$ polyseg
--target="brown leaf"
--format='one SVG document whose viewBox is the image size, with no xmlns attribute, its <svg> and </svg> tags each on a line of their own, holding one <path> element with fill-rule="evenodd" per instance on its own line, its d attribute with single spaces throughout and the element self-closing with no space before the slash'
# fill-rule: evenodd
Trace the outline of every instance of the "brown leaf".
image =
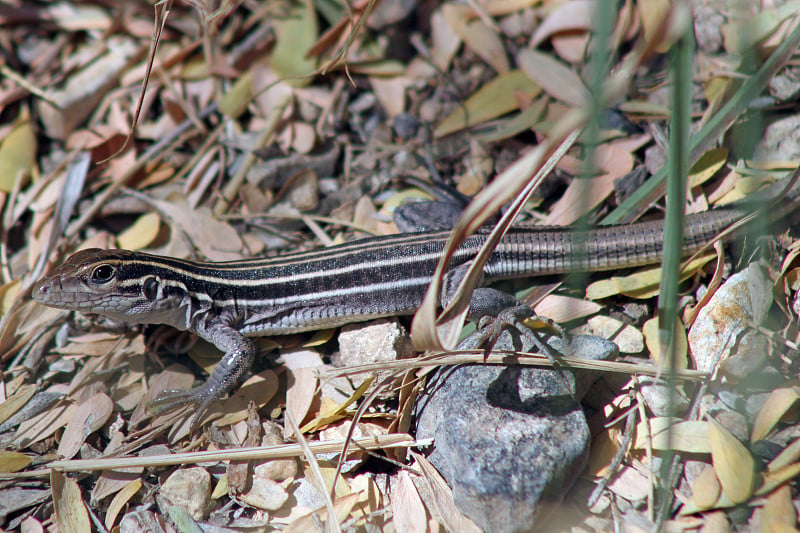
<svg viewBox="0 0 800 533">
<path fill-rule="evenodd" d="M 103 426 L 113 413 L 113 401 L 105 394 L 97 394 L 78 405 L 63 434 L 59 445 L 58 452 L 64 459 L 70 459 L 76 455 L 87 438 Z"/>
</svg>

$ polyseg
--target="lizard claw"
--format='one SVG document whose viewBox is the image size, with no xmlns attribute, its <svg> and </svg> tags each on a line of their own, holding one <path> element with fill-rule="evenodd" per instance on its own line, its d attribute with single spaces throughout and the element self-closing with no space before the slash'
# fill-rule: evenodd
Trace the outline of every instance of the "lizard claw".
<svg viewBox="0 0 800 533">
<path fill-rule="evenodd" d="M 146 410 L 153 415 L 160 415 L 165 413 L 182 407 L 189 406 L 195 407 L 195 413 L 192 418 L 191 427 L 195 427 L 206 412 L 211 403 L 216 399 L 211 388 L 206 385 L 202 385 L 191 389 L 183 390 L 169 390 L 161 391 L 156 398 L 149 403 Z"/>
<path fill-rule="evenodd" d="M 504 330 L 511 329 L 518 331 L 524 337 L 553 363 L 554 367 L 558 365 L 556 355 L 552 347 L 542 340 L 539 333 L 524 324 L 525 320 L 536 322 L 532 326 L 539 330 L 547 330 L 565 339 L 567 335 L 563 328 L 551 320 L 537 316 L 531 307 L 525 304 L 505 309 L 495 317 L 488 316 L 482 318 L 478 326 L 479 334 L 479 344 L 485 347 L 487 356 L 491 352 Z M 519 346 L 514 348 L 518 350 Z"/>
</svg>

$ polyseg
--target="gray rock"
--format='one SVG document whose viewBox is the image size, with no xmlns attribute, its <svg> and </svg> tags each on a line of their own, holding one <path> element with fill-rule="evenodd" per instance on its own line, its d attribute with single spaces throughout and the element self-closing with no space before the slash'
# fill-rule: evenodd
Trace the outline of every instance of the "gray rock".
<svg viewBox="0 0 800 533">
<path fill-rule="evenodd" d="M 428 458 L 452 487 L 456 506 L 487 532 L 530 531 L 564 495 L 585 466 L 590 444 L 589 428 L 576 396 L 576 380 L 581 383 L 586 372 L 513 365 L 505 366 L 465 365 L 440 369 L 429 381 L 416 406 L 416 437 L 422 439 L 433 437 L 434 443 Z M 577 336 L 566 347 L 560 338 L 553 337 L 547 342 L 562 354 L 594 359 L 607 359 L 616 354 L 616 345 L 599 337 Z M 502 350 L 513 349 L 515 342 L 525 351 L 538 352 L 525 337 L 504 332 L 495 346 Z M 473 348 L 478 337 L 472 334 L 458 348 Z"/>
</svg>

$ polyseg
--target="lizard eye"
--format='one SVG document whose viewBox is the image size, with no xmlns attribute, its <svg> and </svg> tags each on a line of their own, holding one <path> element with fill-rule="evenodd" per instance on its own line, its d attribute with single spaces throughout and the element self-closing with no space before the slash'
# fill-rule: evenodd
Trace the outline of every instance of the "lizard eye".
<svg viewBox="0 0 800 533">
<path fill-rule="evenodd" d="M 91 280 L 98 282 L 105 283 L 109 281 L 113 278 L 115 270 L 112 266 L 105 264 L 96 267 L 91 274 Z"/>
<path fill-rule="evenodd" d="M 143 283 L 142 288 L 142 292 L 145 298 L 152 301 L 156 299 L 158 295 L 158 287 L 159 285 L 157 279 L 151 277 L 146 279 Z"/>
</svg>

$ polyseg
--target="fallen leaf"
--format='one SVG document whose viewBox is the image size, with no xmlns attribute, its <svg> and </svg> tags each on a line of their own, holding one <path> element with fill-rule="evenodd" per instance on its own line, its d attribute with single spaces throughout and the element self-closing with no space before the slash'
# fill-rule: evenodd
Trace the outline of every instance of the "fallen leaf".
<svg viewBox="0 0 800 533">
<path fill-rule="evenodd" d="M 85 504 L 82 499 L 80 487 L 74 479 L 67 477 L 62 473 L 54 469 L 50 472 L 50 479 L 56 523 L 59 531 L 87 532 L 92 530 L 92 525 Z"/>
<path fill-rule="evenodd" d="M 709 420 L 707 426 L 713 466 L 724 492 L 733 503 L 745 503 L 754 492 L 756 480 L 755 461 L 745 446 L 729 432 L 715 421 Z"/>
<path fill-rule="evenodd" d="M 463 40 L 466 45 L 499 73 L 506 73 L 510 68 L 505 48 L 497 32 L 492 28 L 486 25 L 480 18 L 476 18 L 471 6 L 452 3 L 443 4 L 441 11 L 445 19 L 455 33 Z"/>
<path fill-rule="evenodd" d="M 686 328 L 678 317 L 673 329 L 672 338 L 675 347 L 673 353 L 675 359 L 675 363 L 669 363 L 662 351 L 662 343 L 660 337 L 658 316 L 646 321 L 643 327 L 643 332 L 646 344 L 649 351 L 651 360 L 662 368 L 676 368 L 683 369 L 688 368 L 688 342 Z"/>
<path fill-rule="evenodd" d="M 721 492 L 721 487 L 713 468 L 705 468 L 695 480 L 692 490 L 692 500 L 698 509 L 712 509 L 718 500 Z"/>
<path fill-rule="evenodd" d="M 120 248 L 132 250 L 140 250 L 147 247 L 154 242 L 159 233 L 160 225 L 160 216 L 154 212 L 150 212 L 144 214 L 138 218 L 135 223 L 118 235 L 117 242 Z"/>
<path fill-rule="evenodd" d="M 116 494 L 109 504 L 106 513 L 104 522 L 107 529 L 111 530 L 114 525 L 119 514 L 142 487 L 143 485 L 141 479 L 133 479 L 125 487 Z"/>
<path fill-rule="evenodd" d="M 751 435 L 751 441 L 757 441 L 766 437 L 781 418 L 797 401 L 800 397 L 795 388 L 789 387 L 773 390 L 757 414 L 753 423 Z"/>
<path fill-rule="evenodd" d="M 107 395 L 101 393 L 95 395 L 78 405 L 71 418 L 61 438 L 57 453 L 64 459 L 70 459 L 77 454 L 87 438 L 104 426 L 113 413 L 113 403 Z"/>
<path fill-rule="evenodd" d="M 438 138 L 462 129 L 468 128 L 503 115 L 519 108 L 518 93 L 529 99 L 535 98 L 542 90 L 520 70 L 512 70 L 496 77 L 488 82 L 466 100 L 463 105 L 456 108 L 434 131 L 434 136 Z"/>
<path fill-rule="evenodd" d="M 573 106 L 578 107 L 584 105 L 590 101 L 590 96 L 583 82 L 573 70 L 562 63 L 554 59 L 551 55 L 538 52 L 524 47 L 517 55 L 517 62 L 521 70 L 533 81 L 552 97 Z"/>
<path fill-rule="evenodd" d="M 0 472 L 7 473 L 17 472 L 26 468 L 33 462 L 33 458 L 20 452 L 2 450 L 0 453 Z"/>
<path fill-rule="evenodd" d="M 10 192 L 18 181 L 20 188 L 25 186 L 36 164 L 37 143 L 28 109 L 23 107 L 16 119 L 10 132 L 0 142 L 0 191 Z"/>
<path fill-rule="evenodd" d="M 703 421 L 682 421 L 678 419 L 667 417 L 659 417 L 643 421 L 637 425 L 636 436 L 634 447 L 638 449 L 645 449 L 648 442 L 647 424 L 649 424 L 650 444 L 654 450 L 662 451 L 671 450 L 693 453 L 707 453 L 711 451 L 709 444 L 709 433 L 708 424 Z"/>
<path fill-rule="evenodd" d="M 316 68 L 316 61 L 312 58 L 307 58 L 306 54 L 317 40 L 318 32 L 316 13 L 311 0 L 302 0 L 301 2 L 293 3 L 288 7 L 284 15 L 272 17 L 272 22 L 276 36 L 276 43 L 270 55 L 270 63 L 275 72 L 285 81 L 293 86 L 306 86 L 310 81 L 310 76 Z"/>
<path fill-rule="evenodd" d="M 689 172 L 688 181 L 690 188 L 698 186 L 704 183 L 718 172 L 727 162 L 728 152 L 727 148 L 722 147 L 709 150 L 703 154 L 691 168 Z"/>
<path fill-rule="evenodd" d="M 302 424 L 309 413 L 309 410 L 316 396 L 317 388 L 317 379 L 314 368 L 310 367 L 296 368 L 290 369 L 288 387 L 286 399 L 286 409 L 297 422 L 298 425 Z M 292 433 L 292 429 L 288 424 L 285 428 L 284 438 L 289 438 Z"/>
<path fill-rule="evenodd" d="M 558 4 L 538 26 L 531 40 L 531 47 L 534 48 L 551 36 L 558 33 L 580 31 L 588 31 L 594 28 L 594 11 L 597 7 L 597 3 L 592 0 L 576 0 Z"/>
</svg>

